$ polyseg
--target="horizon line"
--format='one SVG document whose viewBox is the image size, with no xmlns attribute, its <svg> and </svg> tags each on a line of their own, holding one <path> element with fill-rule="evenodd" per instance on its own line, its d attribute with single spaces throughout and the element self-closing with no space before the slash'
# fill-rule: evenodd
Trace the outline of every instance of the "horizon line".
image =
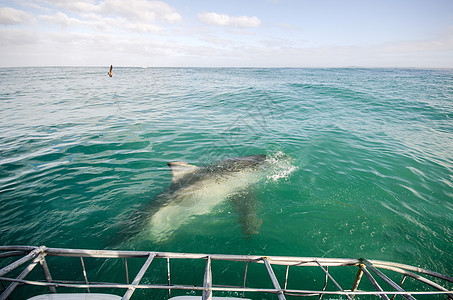
<svg viewBox="0 0 453 300">
<path fill-rule="evenodd" d="M 117 66 L 113 65 L 114 68 L 137 68 L 146 69 L 148 68 L 152 69 L 165 68 L 172 69 L 170 68 L 179 69 L 188 68 L 209 69 L 407 69 L 430 70 L 453 70 L 453 67 L 447 67 L 407 66 L 336 66 L 265 66 L 144 66 L 129 66 L 121 65 Z M 111 65 L 45 65 L 37 66 L 33 65 L 27 66 L 0 66 L 0 68 L 4 69 L 9 68 L 109 68 Z"/>
</svg>

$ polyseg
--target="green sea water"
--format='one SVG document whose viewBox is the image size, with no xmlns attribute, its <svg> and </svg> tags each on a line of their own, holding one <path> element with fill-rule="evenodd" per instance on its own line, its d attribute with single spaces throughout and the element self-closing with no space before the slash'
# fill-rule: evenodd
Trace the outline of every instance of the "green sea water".
<svg viewBox="0 0 453 300">
<path fill-rule="evenodd" d="M 113 78 L 107 76 L 108 68 L 62 68 L 0 68 L 0 244 L 97 249 L 123 249 L 208 253 L 360 258 L 387 260 L 413 265 L 452 275 L 453 253 L 453 70 L 356 69 L 124 68 L 114 68 Z M 206 165 L 222 158 L 265 153 L 272 162 L 272 169 L 256 188 L 258 202 L 257 215 L 263 220 L 259 233 L 251 238 L 244 238 L 235 210 L 228 201 L 216 206 L 211 213 L 193 217 L 164 241 L 156 241 L 144 235 L 134 239 L 124 236 L 125 230 L 138 226 L 132 216 L 148 207 L 171 183 L 171 173 L 166 164 L 172 161 L 184 161 L 197 165 Z M 224 277 L 231 281 L 240 276 L 237 272 L 220 267 Z M 192 278 L 192 271 L 185 271 L 179 278 Z"/>
</svg>

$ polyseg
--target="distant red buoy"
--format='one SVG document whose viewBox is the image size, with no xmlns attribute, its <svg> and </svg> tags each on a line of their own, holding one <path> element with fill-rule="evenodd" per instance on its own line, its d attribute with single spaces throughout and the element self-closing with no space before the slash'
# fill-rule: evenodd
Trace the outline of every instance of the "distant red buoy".
<svg viewBox="0 0 453 300">
<path fill-rule="evenodd" d="M 112 77 L 113 75 L 113 67 L 111 64 L 110 69 L 110 71 L 108 73 L 109 77 Z"/>
</svg>

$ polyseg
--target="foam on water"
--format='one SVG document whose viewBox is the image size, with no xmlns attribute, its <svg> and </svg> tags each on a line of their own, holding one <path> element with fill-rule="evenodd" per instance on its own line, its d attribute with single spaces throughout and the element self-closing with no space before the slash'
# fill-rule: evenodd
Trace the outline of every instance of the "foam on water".
<svg viewBox="0 0 453 300">
<path fill-rule="evenodd" d="M 296 171 L 298 167 L 293 165 L 293 160 L 281 151 L 279 151 L 274 154 L 267 155 L 267 161 L 270 165 L 268 173 L 266 176 L 268 180 L 275 182 L 279 181 L 280 179 L 287 180 L 292 173 Z"/>
</svg>

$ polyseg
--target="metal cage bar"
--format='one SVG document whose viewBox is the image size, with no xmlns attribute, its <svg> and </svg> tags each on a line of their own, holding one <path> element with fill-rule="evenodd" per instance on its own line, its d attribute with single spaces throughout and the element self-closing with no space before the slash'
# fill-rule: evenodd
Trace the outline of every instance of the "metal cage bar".
<svg viewBox="0 0 453 300">
<path fill-rule="evenodd" d="M 170 260 L 167 256 L 166 261 L 167 259 L 167 276 L 168 286 L 171 286 L 171 281 L 170 264 Z M 171 289 L 168 289 L 168 295 L 170 299 L 171 296 Z"/>
<path fill-rule="evenodd" d="M 11 271 L 30 260 L 36 257 L 39 253 L 43 251 L 43 249 L 41 248 L 35 248 L 29 253 L 23 257 L 17 260 L 5 267 L 0 270 L 0 276 L 2 276 Z"/>
<path fill-rule="evenodd" d="M 132 295 L 146 271 L 149 267 L 155 256 L 155 254 L 154 253 L 150 253 L 147 259 L 138 273 L 132 283 L 132 286 L 130 286 L 124 295 L 122 299 L 123 300 L 129 300 Z"/>
<path fill-rule="evenodd" d="M 388 284 L 393 288 L 398 291 L 403 292 L 407 292 L 399 286 L 399 285 L 394 282 L 379 270 L 374 267 L 368 260 L 365 259 L 363 260 L 368 269 L 372 270 L 372 271 Z M 403 294 L 402 296 L 410 300 L 416 300 L 414 297 L 408 294 Z"/>
<path fill-rule="evenodd" d="M 243 284 L 243 288 L 247 287 L 246 286 L 246 282 L 247 276 L 248 266 L 249 262 L 246 262 L 245 266 L 244 279 Z M 243 299 L 245 296 L 245 291 L 243 291 L 242 296 Z"/>
<path fill-rule="evenodd" d="M 360 267 L 366 276 L 372 284 L 375 287 L 376 291 L 383 292 L 383 290 L 373 276 L 372 276 L 364 265 L 361 265 Z M 378 294 L 381 298 L 385 300 L 389 300 L 388 296 L 384 293 L 378 293 Z"/>
<path fill-rule="evenodd" d="M 263 257 L 262 259 L 265 264 L 266 267 L 272 282 L 274 287 L 277 292 L 277 297 L 278 295 L 279 300 L 284 300 L 286 299 L 277 279 L 273 270 L 271 266 L 267 257 Z"/>
<path fill-rule="evenodd" d="M 344 290 L 332 276 L 318 261 L 316 261 L 319 266 L 324 272 L 326 276 L 328 276 L 340 291 L 344 292 Z M 346 294 L 346 297 L 350 300 L 352 300 L 348 294 Z M 327 284 L 327 280 L 326 278 L 326 282 Z"/>
<path fill-rule="evenodd" d="M 250 255 L 195 254 L 162 252 L 138 251 L 88 250 L 52 248 L 27 246 L 0 246 L 0 258 L 16 256 L 20 254 L 22 257 L 0 270 L 0 282 L 10 282 L 9 286 L 1 292 L 0 299 L 6 299 L 11 292 L 19 285 L 47 286 L 52 293 L 56 292 L 56 287 L 63 287 L 81 289 L 122 289 L 126 291 L 122 299 L 129 299 L 136 289 L 144 289 L 167 290 L 176 290 L 197 291 L 202 293 L 205 299 L 212 297 L 212 293 L 217 291 L 242 293 L 243 297 L 246 293 L 259 293 L 276 294 L 280 300 L 285 299 L 285 295 L 305 296 L 312 295 L 343 295 L 352 299 L 354 296 L 371 295 L 378 295 L 385 300 L 398 295 L 405 296 L 410 299 L 417 295 L 444 295 L 450 298 L 453 293 L 451 289 L 452 277 L 416 267 L 389 262 L 359 259 L 345 259 L 271 256 L 267 257 Z M 75 281 L 63 281 L 52 278 L 44 256 L 79 257 L 83 265 L 83 257 L 108 258 L 124 259 L 125 267 L 128 275 L 127 258 L 147 258 L 131 284 L 127 276 L 126 283 L 109 283 L 89 282 L 85 275 L 85 282 Z M 321 267 L 325 274 L 326 278 L 330 278 L 340 290 L 315 290 L 287 289 L 288 274 L 289 266 L 306 267 Z M 202 286 L 170 284 L 170 276 L 169 267 L 171 259 L 206 260 L 205 274 Z M 215 285 L 212 276 L 212 264 L 214 260 L 245 262 L 244 282 L 242 286 L 229 286 Z M 167 259 L 168 283 L 156 284 L 139 284 L 154 258 Z M 249 263 L 264 264 L 272 281 L 273 288 L 246 287 Z M 343 290 L 339 284 L 331 277 L 328 267 L 343 267 L 346 266 L 355 266 L 359 268 L 351 290 Z M 378 268 L 401 274 L 405 277 L 410 277 L 424 284 L 424 289 L 413 290 L 403 289 L 380 272 Z M 37 263 L 41 263 L 45 276 L 45 280 L 40 281 L 24 279 L 28 273 L 35 267 Z M 273 270 L 270 262 L 274 265 L 286 265 L 285 288 L 281 288 Z M 376 290 L 359 290 L 360 279 L 364 273 Z M 9 272 L 26 263 L 30 262 L 18 277 L 7 277 Z M 372 271 L 380 279 L 390 285 L 388 290 L 383 290 L 368 270 Z M 419 274 L 437 278 L 438 283 L 424 277 Z M 84 265 L 82 269 L 86 272 Z"/>
<path fill-rule="evenodd" d="M 52 281 L 52 277 L 46 261 L 45 259 L 45 255 L 43 255 L 41 260 L 40 261 L 41 266 L 47 281 L 47 282 L 51 283 Z M 52 293 L 56 293 L 56 288 L 53 286 L 49 286 L 50 292 Z"/>
<path fill-rule="evenodd" d="M 83 257 L 80 257 L 81 264 L 82 266 L 82 270 L 85 281 L 85 284 L 86 282 L 87 286 L 89 286 L 89 282 L 87 276 L 86 270 L 84 262 Z M 90 293 L 91 293 L 90 289 L 91 288 L 87 287 L 87 292 Z"/>
<path fill-rule="evenodd" d="M 19 275 L 16 279 L 21 280 L 25 278 L 35 267 L 40 261 L 44 255 L 45 254 L 41 253 L 35 258 L 33 260 Z M 0 296 L 0 300 L 5 300 L 19 284 L 19 282 L 12 282 L 3 292 Z"/>
<path fill-rule="evenodd" d="M 203 283 L 203 287 L 204 289 L 202 295 L 202 300 L 212 300 L 212 277 L 211 262 L 211 258 L 212 257 L 208 256 L 206 265 Z"/>
</svg>

